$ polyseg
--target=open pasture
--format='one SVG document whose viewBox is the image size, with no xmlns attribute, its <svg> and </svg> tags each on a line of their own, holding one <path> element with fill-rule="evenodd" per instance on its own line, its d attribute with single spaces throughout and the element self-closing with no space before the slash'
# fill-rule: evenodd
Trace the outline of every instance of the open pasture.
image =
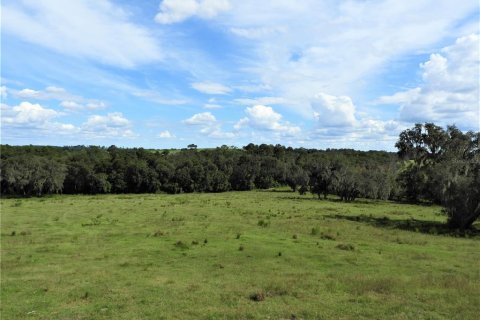
<svg viewBox="0 0 480 320">
<path fill-rule="evenodd" d="M 217 194 L 57 196 L 38 198 L 1 200 L 1 319 L 393 319 L 477 319 L 480 312 L 480 237 L 470 234 L 463 238 L 444 233 L 441 223 L 446 220 L 439 207 L 361 200 L 350 203 L 319 199 L 281 191 L 230 192 Z"/>
</svg>

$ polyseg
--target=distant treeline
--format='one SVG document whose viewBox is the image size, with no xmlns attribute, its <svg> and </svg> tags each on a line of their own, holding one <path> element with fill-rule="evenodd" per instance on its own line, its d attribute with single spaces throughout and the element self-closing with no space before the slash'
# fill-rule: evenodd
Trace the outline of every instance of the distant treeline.
<svg viewBox="0 0 480 320">
<path fill-rule="evenodd" d="M 56 193 L 79 194 L 121 193 L 166 193 L 219 192 L 234 190 L 266 189 L 281 186 L 288 186 L 295 192 L 316 194 L 320 199 L 334 193 L 344 201 L 352 201 L 356 198 L 407 200 L 413 202 L 427 200 L 443 205 L 449 217 L 449 223 L 454 227 L 464 228 L 470 226 L 480 215 L 480 154 L 479 143 L 480 133 L 470 132 L 464 133 L 452 125 L 444 129 L 431 123 L 417 125 L 402 132 L 396 144 L 399 153 L 379 151 L 362 152 L 349 149 L 332 149 L 322 150 L 286 147 L 279 145 L 258 145 L 250 144 L 242 148 L 223 146 L 213 149 L 198 149 L 193 143 L 183 150 L 148 150 L 140 148 L 129 148 L 85 146 L 62 147 L 42 146 L 1 146 L 1 191 L 3 195 L 37 196 Z"/>
<path fill-rule="evenodd" d="M 1 147 L 1 188 L 3 194 L 30 196 L 57 193 L 77 194 L 120 193 L 151 193 L 160 192 L 173 193 L 206 192 L 222 192 L 232 190 L 268 189 L 274 187 L 288 185 L 295 191 L 310 192 L 322 195 L 336 193 L 345 200 L 352 200 L 359 196 L 377 199 L 386 199 L 399 196 L 395 179 L 399 164 L 396 153 L 377 151 L 364 152 L 345 149 L 335 150 L 295 149 L 278 145 L 258 145 L 250 144 L 242 148 L 224 146 L 213 149 L 204 149 L 198 150 L 194 144 L 183 150 L 148 150 L 140 148 L 129 148 L 85 146 L 62 147 L 42 146 L 11 146 L 5 145 Z"/>
</svg>

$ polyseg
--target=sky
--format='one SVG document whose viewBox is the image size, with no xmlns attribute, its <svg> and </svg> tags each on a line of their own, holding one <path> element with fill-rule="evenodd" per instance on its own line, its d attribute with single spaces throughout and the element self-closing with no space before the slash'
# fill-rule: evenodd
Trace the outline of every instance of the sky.
<svg viewBox="0 0 480 320">
<path fill-rule="evenodd" d="M 1 4 L 1 143 L 13 145 L 92 145 L 155 148 L 182 148 L 192 143 L 204 148 L 224 145 L 240 147 L 252 142 L 311 148 L 352 148 L 360 150 L 393 150 L 399 133 L 419 122 L 433 122 L 442 126 L 454 124 L 462 130 L 480 131 L 480 8 L 478 0 L 356 0 L 278 0 L 274 1 L 192 0 L 135 1 L 117 0 L 3 0 Z"/>
</svg>

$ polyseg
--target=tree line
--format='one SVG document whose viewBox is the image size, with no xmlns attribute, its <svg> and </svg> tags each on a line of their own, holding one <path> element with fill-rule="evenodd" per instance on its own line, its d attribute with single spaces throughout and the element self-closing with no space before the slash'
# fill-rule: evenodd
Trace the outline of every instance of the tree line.
<svg viewBox="0 0 480 320">
<path fill-rule="evenodd" d="M 0 183 L 2 195 L 38 196 L 57 193 L 77 194 L 126 193 L 157 193 L 221 192 L 235 190 L 267 189 L 286 185 L 302 194 L 309 192 L 323 199 L 334 193 L 343 201 L 352 201 L 359 197 L 374 199 L 418 201 L 430 201 L 444 205 L 449 216 L 451 225 L 460 228 L 471 225 L 480 214 L 479 200 L 480 196 L 479 150 L 478 145 L 479 133 L 468 132 L 464 133 L 452 125 L 444 129 L 433 124 L 419 124 L 401 133 L 396 144 L 399 153 L 379 151 L 362 152 L 349 149 L 332 149 L 322 150 L 285 147 L 280 145 L 250 144 L 242 148 L 223 146 L 213 149 L 198 149 L 194 143 L 181 150 L 151 150 L 140 148 L 129 148 L 86 146 L 55 147 L 49 146 L 16 146 L 2 145 L 1 150 Z M 464 212 L 470 212 L 466 218 Z"/>
</svg>

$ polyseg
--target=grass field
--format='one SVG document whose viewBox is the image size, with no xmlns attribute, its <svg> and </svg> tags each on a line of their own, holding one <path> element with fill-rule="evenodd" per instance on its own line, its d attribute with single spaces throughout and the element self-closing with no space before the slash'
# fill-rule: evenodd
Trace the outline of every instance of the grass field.
<svg viewBox="0 0 480 320">
<path fill-rule="evenodd" d="M 446 220 L 439 207 L 359 200 L 352 203 L 343 203 L 333 200 L 318 200 L 309 195 L 303 196 L 289 192 L 258 192 L 212 194 L 69 196 L 1 200 L 1 319 L 365 319 L 478 319 L 480 312 L 480 237 L 461 238 L 443 233 L 440 223 Z"/>
</svg>

